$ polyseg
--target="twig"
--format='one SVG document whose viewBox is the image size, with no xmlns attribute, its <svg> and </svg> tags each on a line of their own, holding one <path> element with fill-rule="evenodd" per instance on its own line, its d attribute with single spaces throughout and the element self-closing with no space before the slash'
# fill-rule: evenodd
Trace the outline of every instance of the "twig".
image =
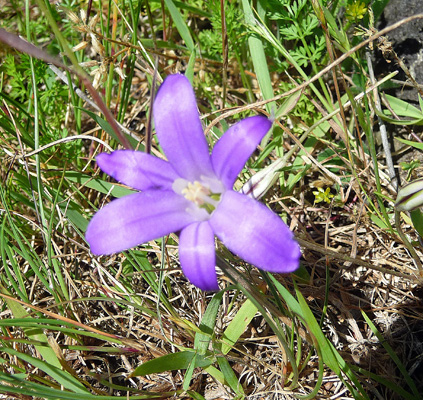
<svg viewBox="0 0 423 400">
<path fill-rule="evenodd" d="M 0 27 L 0 41 L 14 48 L 19 51 L 48 63 L 52 64 L 77 75 L 81 80 L 102 112 L 124 147 L 128 149 L 132 149 L 132 147 L 126 136 L 122 134 L 116 121 L 111 112 L 106 106 L 101 96 L 93 86 L 85 71 L 77 64 L 72 68 L 67 66 L 60 60 L 52 56 L 43 50 L 24 40 L 18 36 L 8 32 Z M 68 54 L 74 58 L 73 53 Z M 39 5 L 44 4 L 40 2 Z"/>
<path fill-rule="evenodd" d="M 423 266 L 418 255 L 417 254 L 414 248 L 402 230 L 400 220 L 400 212 L 396 210 L 395 211 L 395 223 L 397 231 L 402 241 L 409 251 L 419 271 L 419 274 L 422 279 L 423 276 Z"/>
<path fill-rule="evenodd" d="M 363 259 L 355 257 L 355 258 L 349 256 L 327 248 L 321 245 L 304 240 L 300 238 L 296 237 L 296 241 L 303 247 L 311 250 L 316 251 L 330 258 L 344 261 L 361 266 L 366 268 L 375 270 L 383 273 L 401 277 L 409 279 L 415 277 L 411 274 L 406 274 L 398 272 L 374 265 Z M 351 268 L 349 266 L 345 267 L 343 268 Z"/>
<path fill-rule="evenodd" d="M 225 7 L 225 0 L 220 0 L 221 16 L 221 24 L 222 46 L 222 52 L 223 62 L 222 73 L 223 91 L 222 96 L 223 102 L 222 104 L 224 108 L 226 103 L 227 83 L 227 79 L 228 57 L 228 40 L 226 24 Z"/>
<path fill-rule="evenodd" d="M 157 76 L 158 76 L 157 72 L 158 68 L 158 58 L 156 57 L 153 77 L 151 89 L 150 104 L 149 114 L 148 114 L 146 130 L 145 139 L 145 152 L 149 154 L 151 153 L 152 141 L 152 124 L 153 108 L 156 91 Z"/>
<path fill-rule="evenodd" d="M 205 133 L 207 134 L 212 128 L 222 120 L 244 111 L 254 109 L 289 96 L 298 91 L 302 90 L 328 72 L 332 70 L 335 66 L 340 64 L 352 54 L 382 36 L 398 28 L 399 27 L 416 19 L 423 19 L 423 14 L 415 14 L 383 29 L 352 48 L 311 78 L 311 79 L 288 91 L 272 98 L 253 103 L 245 106 L 233 108 L 215 118 L 206 129 Z"/>
<path fill-rule="evenodd" d="M 96 103 L 91 100 L 83 91 L 78 88 L 75 84 L 71 83 L 76 95 L 87 103 L 98 112 L 102 113 L 102 110 L 98 107 Z M 70 86 L 67 76 L 58 68 L 54 64 L 49 64 L 50 69 L 67 85 Z M 122 132 L 131 137 L 139 141 L 139 137 L 134 133 L 118 122 L 118 121 L 114 120 Z"/>
<path fill-rule="evenodd" d="M 389 173 L 389 177 L 392 185 L 397 192 L 398 188 L 398 183 L 393 162 L 392 157 L 389 140 L 388 141 L 386 126 L 383 120 L 377 115 L 384 152 Z M 375 79 L 373 67 L 370 53 L 366 50 L 366 56 L 369 72 L 371 84 L 374 85 Z M 376 86 L 373 91 L 374 99 L 375 106 L 378 111 L 382 113 L 382 109 L 380 99 Z"/>
<path fill-rule="evenodd" d="M 22 153 L 21 155 L 17 155 L 15 159 L 28 158 L 45 150 L 58 144 L 69 142 L 74 140 L 85 139 L 96 141 L 106 147 L 109 151 L 113 151 L 113 150 L 107 143 L 96 137 L 88 135 L 78 135 L 74 136 L 69 136 L 58 140 L 47 144 L 29 153 Z"/>
</svg>

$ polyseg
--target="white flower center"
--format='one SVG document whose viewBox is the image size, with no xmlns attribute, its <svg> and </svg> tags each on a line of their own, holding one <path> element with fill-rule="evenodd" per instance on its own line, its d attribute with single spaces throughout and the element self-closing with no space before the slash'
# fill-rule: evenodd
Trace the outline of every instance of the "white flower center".
<svg viewBox="0 0 423 400">
<path fill-rule="evenodd" d="M 187 209 L 187 212 L 195 214 L 199 220 L 205 220 L 209 219 L 211 215 L 218 205 L 220 203 L 221 195 L 225 189 L 222 183 L 218 179 L 201 176 L 200 181 L 191 182 L 181 178 L 175 180 L 172 185 L 174 192 L 181 195 L 191 202 L 192 206 Z"/>
<path fill-rule="evenodd" d="M 211 192 L 209 188 L 204 186 L 198 181 L 194 181 L 193 183 L 189 182 L 187 186 L 181 192 L 187 200 L 194 202 L 197 206 L 201 206 L 208 202 L 212 200 L 209 196 L 210 196 Z"/>
</svg>

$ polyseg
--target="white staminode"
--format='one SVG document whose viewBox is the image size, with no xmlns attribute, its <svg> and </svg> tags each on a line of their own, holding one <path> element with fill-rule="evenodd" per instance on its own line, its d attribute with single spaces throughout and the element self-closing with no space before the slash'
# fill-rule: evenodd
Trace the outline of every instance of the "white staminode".
<svg viewBox="0 0 423 400">
<path fill-rule="evenodd" d="M 187 186 L 182 190 L 182 193 L 186 199 L 195 203 L 196 205 L 201 206 L 205 203 L 211 200 L 209 196 L 211 192 L 209 188 L 204 186 L 198 181 L 194 181 L 193 183 L 189 182 Z"/>
<path fill-rule="evenodd" d="M 201 176 L 199 181 L 191 182 L 183 178 L 179 178 L 174 181 L 172 185 L 174 192 L 183 196 L 195 205 L 194 209 L 190 207 L 188 211 L 193 212 L 202 220 L 208 219 L 210 215 L 219 204 L 221 195 L 224 190 L 222 183 L 218 179 Z"/>
</svg>

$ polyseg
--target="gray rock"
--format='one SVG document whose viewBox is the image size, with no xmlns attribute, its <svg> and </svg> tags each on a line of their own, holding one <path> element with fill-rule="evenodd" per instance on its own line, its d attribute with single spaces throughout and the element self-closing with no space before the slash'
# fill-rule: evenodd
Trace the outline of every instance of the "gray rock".
<svg viewBox="0 0 423 400">
<path fill-rule="evenodd" d="M 423 84 L 423 19 L 418 19 L 403 25 L 388 35 L 388 39 L 392 42 L 394 50 L 403 61 L 408 68 L 411 74 L 420 85 Z M 378 28 L 381 29 L 403 19 L 419 13 L 423 13 L 423 0 L 391 0 L 385 8 L 379 24 Z M 400 74 L 396 78 L 405 81 L 407 80 L 406 74 L 403 72 L 395 61 L 388 63 L 381 60 L 380 55 L 377 64 L 377 69 L 380 73 L 395 70 L 400 70 Z M 396 94 L 403 99 L 417 101 L 417 91 L 409 87 L 405 87 L 398 90 Z"/>
</svg>

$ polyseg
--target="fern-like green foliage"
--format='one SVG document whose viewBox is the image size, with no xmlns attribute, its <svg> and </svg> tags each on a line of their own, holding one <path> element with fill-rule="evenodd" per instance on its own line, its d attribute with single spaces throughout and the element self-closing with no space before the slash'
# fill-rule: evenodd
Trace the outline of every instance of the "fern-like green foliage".
<svg viewBox="0 0 423 400">
<path fill-rule="evenodd" d="M 27 91 L 27 88 L 26 88 L 30 72 L 29 68 L 24 66 L 24 61 L 28 61 L 28 56 L 22 53 L 22 63 L 17 64 L 14 56 L 10 54 L 6 54 L 4 58 L 1 70 L 3 72 L 9 77 L 8 84 L 5 89 L 10 93 L 11 98 L 21 101 L 24 99 Z"/>
<path fill-rule="evenodd" d="M 222 61 L 222 25 L 220 4 L 220 0 L 212 0 L 207 3 L 209 12 L 211 13 L 210 24 L 211 22 L 211 29 L 204 29 L 199 33 L 199 37 L 202 54 L 206 57 L 220 61 Z M 244 19 L 240 7 L 234 2 L 224 2 L 225 6 L 225 14 L 228 42 L 229 59 L 236 46 L 238 50 L 246 40 L 245 31 L 245 27 L 243 23 Z"/>
<path fill-rule="evenodd" d="M 267 18 L 275 22 L 277 29 L 277 36 L 290 51 L 290 53 L 298 64 L 302 67 L 307 67 L 312 62 L 318 64 L 324 57 L 326 53 L 326 48 L 324 36 L 318 20 L 314 12 L 311 1 L 305 0 L 267 0 L 264 2 L 267 13 Z M 281 60 L 278 65 L 279 69 L 285 69 L 289 67 L 288 63 L 284 60 Z M 326 0 L 322 2 L 326 5 Z"/>
<path fill-rule="evenodd" d="M 42 112 L 49 120 L 52 128 L 58 128 L 62 120 L 66 108 L 67 96 L 67 90 L 45 63 L 39 60 L 33 59 L 33 63 L 35 71 L 35 77 L 39 95 L 43 106 Z M 17 57 L 11 54 L 5 55 L 4 61 L 0 70 L 8 77 L 5 89 L 6 93 L 9 93 L 10 97 L 22 104 L 31 105 L 33 100 L 33 89 L 30 83 L 32 78 L 30 58 L 27 54 L 21 53 Z"/>
<path fill-rule="evenodd" d="M 33 59 L 38 101 L 37 105 L 40 119 L 40 146 L 45 145 L 63 138 L 69 135 L 68 129 L 64 125 L 64 118 L 68 108 L 69 94 L 67 86 L 63 84 L 49 68 L 48 64 L 39 60 Z M 33 138 L 34 88 L 31 83 L 32 77 L 30 56 L 21 52 L 20 55 L 6 54 L 0 70 L 6 78 L 7 83 L 2 90 L 5 94 L 22 106 L 16 109 L 14 118 L 22 125 L 22 129 L 27 129 L 28 138 Z M 81 152 L 81 141 L 72 142 L 64 143 L 58 148 L 47 149 L 43 154 L 47 157 L 59 149 L 60 155 L 68 159 L 76 160 Z M 25 137 L 25 132 L 20 133 Z"/>
</svg>

